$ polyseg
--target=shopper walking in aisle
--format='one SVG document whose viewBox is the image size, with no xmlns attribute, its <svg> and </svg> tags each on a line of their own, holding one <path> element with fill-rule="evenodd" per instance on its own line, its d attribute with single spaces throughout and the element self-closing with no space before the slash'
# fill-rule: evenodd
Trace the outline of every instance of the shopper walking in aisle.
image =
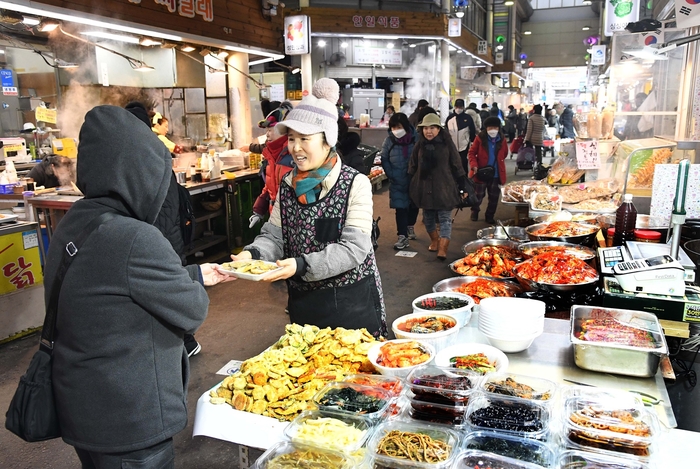
<svg viewBox="0 0 700 469">
<path fill-rule="evenodd" d="M 549 110 L 549 114 L 547 120 L 548 127 L 554 129 L 554 134 L 559 136 L 560 130 L 559 117 L 557 113 L 556 106 L 553 109 Z"/>
<path fill-rule="evenodd" d="M 569 105 L 565 106 L 560 116 L 560 136 L 562 139 L 571 138 L 575 137 L 573 122 L 573 118 L 574 114 L 570 103 Z"/>
<path fill-rule="evenodd" d="M 506 125 L 505 132 L 509 141 L 513 141 L 516 135 L 518 119 L 518 114 L 513 105 L 509 105 L 508 108 L 509 110 L 506 119 Z"/>
<path fill-rule="evenodd" d="M 480 130 L 484 130 L 484 120 L 491 116 L 489 105 L 485 103 L 484 102 L 481 106 L 481 111 L 479 112 L 482 124 L 481 125 Z"/>
<path fill-rule="evenodd" d="M 525 143 L 534 145 L 535 153 L 536 165 L 540 166 L 542 162 L 543 144 L 543 139 L 547 123 L 545 119 L 542 115 L 542 106 L 538 104 L 533 107 L 533 114 L 529 117 L 527 127 L 525 138 Z"/>
<path fill-rule="evenodd" d="M 454 112 L 448 116 L 445 122 L 445 127 L 448 131 L 453 141 L 459 152 L 465 174 L 468 170 L 468 162 L 467 155 L 469 147 L 476 135 L 477 131 L 473 120 L 469 114 L 464 113 L 464 99 L 458 99 L 455 101 Z"/>
<path fill-rule="evenodd" d="M 465 112 L 471 116 L 474 122 L 475 128 L 478 133 L 481 129 L 482 123 L 480 115 L 477 109 L 476 103 L 471 102 L 468 106 Z"/>
<path fill-rule="evenodd" d="M 249 229 L 265 218 L 270 212 L 275 202 L 281 180 L 293 167 L 293 161 L 287 145 L 287 134 L 281 135 L 277 126 L 284 119 L 291 108 L 291 104 L 280 108 L 278 113 L 272 113 L 266 120 L 269 138 L 262 153 L 265 162 L 261 170 L 263 175 L 264 185 L 253 206 L 253 213 L 249 219 Z"/>
<path fill-rule="evenodd" d="M 171 245 L 153 225 L 169 190 L 172 173 L 171 156 L 167 149 L 149 129 L 127 110 L 113 106 L 98 106 L 87 113 L 79 136 L 77 184 L 84 195 L 63 218 L 53 236 L 46 260 L 45 283 L 53 285 L 67 245 L 76 239 L 90 222 L 106 212 L 116 216 L 96 229 L 82 245 L 64 279 L 58 304 L 55 343 L 53 353 L 53 389 L 63 441 L 75 447 L 83 468 L 116 468 L 128 464 L 164 468 L 174 468 L 173 436 L 185 427 L 187 422 L 186 395 L 188 380 L 188 360 L 183 343 L 183 332 L 194 332 L 207 316 L 208 298 L 201 282 L 212 285 L 224 279 L 209 265 L 183 267 Z"/>
<path fill-rule="evenodd" d="M 371 243 L 373 205 L 371 185 L 367 177 L 344 165 L 335 150 L 338 136 L 338 127 L 335 106 L 339 90 L 337 83 L 332 79 L 322 78 L 314 84 L 311 94 L 303 99 L 278 126 L 280 131 L 287 133 L 289 149 L 296 166 L 283 180 L 268 222 L 263 225 L 260 235 L 237 256 L 232 256 L 232 260 L 259 259 L 277 262 L 281 269 L 264 276 L 265 281 L 287 280 L 289 294 L 288 307 L 291 322 L 325 327 L 364 328 L 377 337 L 387 335 L 385 312 L 381 282 Z"/>
<path fill-rule="evenodd" d="M 494 102 L 489 110 L 489 115 L 493 117 L 497 117 L 502 120 L 502 124 L 504 121 L 504 117 L 502 112 L 498 105 L 498 103 Z"/>
<path fill-rule="evenodd" d="M 518 137 L 519 136 L 524 136 L 526 132 L 527 129 L 528 115 L 524 110 L 524 108 L 520 108 L 520 111 L 518 115 L 517 126 Z"/>
<path fill-rule="evenodd" d="M 486 129 L 477 136 L 469 152 L 470 178 L 474 178 L 478 203 L 471 208 L 471 221 L 477 221 L 481 203 L 485 195 L 488 194 L 488 202 L 485 214 L 485 221 L 490 224 L 495 224 L 494 218 L 500 196 L 499 184 L 506 184 L 506 176 L 505 161 L 508 155 L 508 146 L 502 129 L 500 120 L 496 117 L 489 117 L 484 124 Z"/>
<path fill-rule="evenodd" d="M 419 118 L 420 113 L 423 109 L 429 105 L 428 101 L 424 99 L 420 99 L 415 109 L 408 118 L 410 124 L 415 128 L 420 121 Z"/>
<path fill-rule="evenodd" d="M 408 169 L 410 159 L 417 136 L 414 129 L 410 124 L 406 115 L 401 112 L 393 115 L 389 122 L 389 134 L 384 141 L 381 152 L 382 166 L 390 183 L 389 190 L 390 208 L 395 209 L 398 240 L 394 245 L 394 249 L 401 250 L 409 247 L 409 239 L 416 239 L 414 226 L 416 222 L 419 210 L 412 202 L 409 195 L 409 186 L 410 180 Z"/>
<path fill-rule="evenodd" d="M 365 165 L 363 154 L 358 147 L 361 142 L 361 138 L 359 133 L 350 131 L 344 118 L 339 118 L 337 122 L 338 124 L 338 141 L 336 145 L 336 149 L 338 154 L 341 158 L 343 164 L 352 168 L 365 175 L 369 175 L 372 166 Z"/>
<path fill-rule="evenodd" d="M 465 189 L 466 175 L 457 150 L 448 133 L 441 127 L 439 117 L 435 114 L 427 114 L 419 125 L 421 135 L 412 152 L 408 173 L 411 177 L 410 188 L 411 199 L 423 212 L 423 221 L 431 240 L 429 251 L 437 251 L 437 256 L 441 261 L 446 258 L 451 236 L 452 225 L 451 212 L 460 201 L 460 192 Z M 439 222 L 439 232 L 435 221 Z"/>
</svg>

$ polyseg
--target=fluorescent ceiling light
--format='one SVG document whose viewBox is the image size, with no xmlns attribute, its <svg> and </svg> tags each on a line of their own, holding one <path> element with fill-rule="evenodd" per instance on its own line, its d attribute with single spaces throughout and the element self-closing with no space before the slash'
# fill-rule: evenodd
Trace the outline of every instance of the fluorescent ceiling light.
<svg viewBox="0 0 700 469">
<path fill-rule="evenodd" d="M 416 44 L 410 44 L 409 47 L 411 48 L 415 48 L 416 46 Z"/>
<path fill-rule="evenodd" d="M 147 47 L 154 46 L 159 46 L 163 44 L 162 41 L 156 40 L 149 38 L 143 38 L 139 41 L 139 45 Z"/>
<path fill-rule="evenodd" d="M 85 32 L 81 32 L 82 35 L 86 36 L 99 38 L 129 43 L 134 44 L 139 44 L 139 39 L 135 37 L 117 34 L 101 31 L 89 31 Z"/>
<path fill-rule="evenodd" d="M 386 47 L 389 49 L 390 49 L 394 48 L 394 44 L 393 42 L 389 42 Z"/>
<path fill-rule="evenodd" d="M 38 30 L 42 32 L 50 32 L 56 29 L 59 25 L 57 21 L 49 19 L 43 19 L 38 26 Z"/>
<path fill-rule="evenodd" d="M 348 43 L 344 41 L 344 43 L 343 41 L 340 45 L 341 48 L 347 48 L 348 44 Z"/>
<path fill-rule="evenodd" d="M 184 44 L 180 49 L 184 52 L 191 52 L 197 49 L 193 46 L 188 44 Z"/>
<path fill-rule="evenodd" d="M 24 16 L 22 21 L 25 25 L 30 26 L 35 26 L 41 23 L 40 19 L 36 17 L 32 17 Z"/>
<path fill-rule="evenodd" d="M 273 61 L 274 60 L 270 57 L 267 57 L 267 58 L 251 61 L 247 64 L 250 66 L 258 65 L 261 64 Z"/>
<path fill-rule="evenodd" d="M 464 16 L 464 12 L 463 10 L 459 10 L 455 12 L 455 16 L 458 18 L 462 18 Z"/>
<path fill-rule="evenodd" d="M 528 30 L 526 31 L 524 31 L 523 34 L 526 35 L 531 35 L 532 33 L 532 31 Z"/>
<path fill-rule="evenodd" d="M 582 3 L 582 5 L 586 5 L 587 6 L 592 4 L 592 1 L 588 0 L 584 0 Z"/>
<path fill-rule="evenodd" d="M 587 26 L 583 26 L 582 29 L 582 31 L 586 31 L 590 30 L 590 27 L 586 25 Z"/>
<path fill-rule="evenodd" d="M 325 47 L 326 43 L 326 41 L 324 40 L 319 40 L 317 43 L 318 46 L 321 47 Z"/>
<path fill-rule="evenodd" d="M 510 0 L 508 0 L 504 2 L 504 5 L 507 6 L 512 6 L 514 5 L 514 1 Z"/>
</svg>

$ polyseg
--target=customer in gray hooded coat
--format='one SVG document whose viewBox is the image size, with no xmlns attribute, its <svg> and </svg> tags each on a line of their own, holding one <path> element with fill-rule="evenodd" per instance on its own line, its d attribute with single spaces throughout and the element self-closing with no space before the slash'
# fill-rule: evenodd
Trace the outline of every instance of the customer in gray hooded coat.
<svg viewBox="0 0 700 469">
<path fill-rule="evenodd" d="M 52 285 L 66 244 L 75 238 L 90 221 L 105 212 L 115 212 L 118 216 L 102 225 L 86 240 L 65 276 L 58 305 L 53 367 L 54 394 L 64 441 L 75 447 L 84 468 L 122 467 L 119 463 L 124 457 L 139 460 L 151 457 L 148 467 L 173 467 L 172 436 L 184 428 L 187 422 L 186 395 L 189 367 L 182 336 L 197 329 L 207 316 L 208 299 L 200 280 L 211 275 L 211 267 L 183 266 L 170 244 L 153 224 L 164 202 L 172 175 L 170 154 L 154 133 L 126 110 L 113 106 L 99 106 L 87 113 L 79 135 L 77 185 L 85 195 L 63 218 L 52 239 L 45 268 L 45 284 Z"/>
</svg>

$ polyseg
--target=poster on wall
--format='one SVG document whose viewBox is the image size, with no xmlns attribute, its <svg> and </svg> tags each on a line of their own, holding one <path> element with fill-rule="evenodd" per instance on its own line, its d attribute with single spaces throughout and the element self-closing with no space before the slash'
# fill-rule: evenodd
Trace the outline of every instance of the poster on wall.
<svg viewBox="0 0 700 469">
<path fill-rule="evenodd" d="M 639 21 L 639 10 L 640 8 L 638 0 L 606 0 L 605 5 L 605 35 L 611 37 L 614 31 L 624 31 L 628 23 Z"/>
<path fill-rule="evenodd" d="M 310 20 L 308 16 L 304 15 L 290 16 L 285 18 L 284 26 L 285 38 L 285 55 L 301 55 L 310 53 Z"/>
<path fill-rule="evenodd" d="M 457 37 L 461 36 L 461 19 L 459 18 L 450 18 L 448 24 L 448 37 Z"/>
<path fill-rule="evenodd" d="M 398 49 L 377 48 L 356 46 L 354 47 L 353 62 L 355 64 L 377 64 L 401 66 L 403 62 L 402 57 L 402 51 Z"/>
</svg>

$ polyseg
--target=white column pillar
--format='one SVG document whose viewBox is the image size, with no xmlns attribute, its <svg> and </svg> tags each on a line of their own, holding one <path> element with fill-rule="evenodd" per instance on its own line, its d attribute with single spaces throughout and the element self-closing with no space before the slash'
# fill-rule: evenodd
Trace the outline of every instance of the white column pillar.
<svg viewBox="0 0 700 469">
<path fill-rule="evenodd" d="M 302 91 L 306 90 L 310 93 L 312 88 L 313 82 L 313 75 L 311 54 L 312 53 L 301 55 L 301 69 L 302 87 Z M 300 0 L 299 3 L 300 8 L 305 8 L 309 7 L 309 0 Z"/>
<path fill-rule="evenodd" d="M 230 119 L 233 148 L 238 148 L 251 142 L 252 138 L 251 112 L 249 86 L 252 86 L 248 78 L 235 70 L 228 68 L 229 103 L 230 115 Z M 232 52 L 228 57 L 227 61 L 232 66 L 242 71 L 248 71 L 249 67 L 248 63 L 249 57 L 248 53 L 238 52 Z"/>
<path fill-rule="evenodd" d="M 440 71 L 441 71 L 440 78 L 442 85 L 438 96 L 441 96 L 439 107 L 441 119 L 444 122 L 449 113 L 450 87 L 450 67 L 449 44 L 444 40 L 440 42 L 441 46 Z M 444 93 L 448 93 L 445 97 Z"/>
</svg>

